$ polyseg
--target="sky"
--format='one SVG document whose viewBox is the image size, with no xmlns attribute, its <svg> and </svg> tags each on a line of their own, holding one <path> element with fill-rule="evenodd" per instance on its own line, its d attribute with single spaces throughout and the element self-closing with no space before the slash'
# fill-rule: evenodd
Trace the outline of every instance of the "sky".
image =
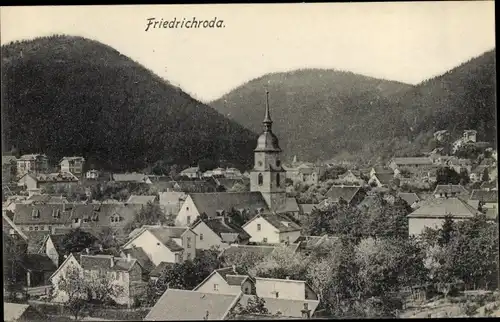
<svg viewBox="0 0 500 322">
<path fill-rule="evenodd" d="M 77 35 L 93 39 L 108 45 L 141 64 L 203 102 L 214 100 L 245 82 L 268 73 L 305 68 L 330 68 L 349 71 L 375 77 L 415 84 L 448 71 L 454 67 L 495 47 L 494 1 L 429 2 L 294 4 L 173 5 L 0 7 L 1 43 L 56 34 Z M 198 20 L 217 20 L 221 28 L 159 28 L 146 30 L 148 18 L 188 21 L 194 17 Z"/>
</svg>

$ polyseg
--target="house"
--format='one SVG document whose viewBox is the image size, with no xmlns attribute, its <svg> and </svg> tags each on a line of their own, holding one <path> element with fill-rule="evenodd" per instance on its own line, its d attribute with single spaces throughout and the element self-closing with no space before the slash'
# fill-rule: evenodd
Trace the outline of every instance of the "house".
<svg viewBox="0 0 500 322">
<path fill-rule="evenodd" d="M 7 155 L 2 155 L 2 183 L 7 183 L 12 181 L 16 178 L 17 172 L 17 159 L 15 156 Z"/>
<path fill-rule="evenodd" d="M 160 206 L 165 214 L 165 215 L 170 216 L 177 216 L 183 204 L 187 197 L 187 194 L 183 192 L 170 191 L 168 192 L 159 192 L 158 197 L 159 195 L 159 202 Z"/>
<path fill-rule="evenodd" d="M 300 208 L 300 212 L 302 216 L 309 216 L 312 212 L 314 209 L 318 207 L 318 204 L 298 204 L 299 208 Z"/>
<path fill-rule="evenodd" d="M 498 190 L 497 183 L 497 181 L 491 181 L 487 182 L 483 182 L 480 187 L 481 190 L 487 190 L 485 191 L 492 190 Z"/>
<path fill-rule="evenodd" d="M 205 293 L 238 295 L 243 292 L 243 294 L 255 294 L 255 280 L 247 275 L 241 275 L 236 272 L 234 267 L 227 267 L 214 270 L 209 276 L 192 290 Z"/>
<path fill-rule="evenodd" d="M 181 180 L 173 181 L 154 181 L 152 185 L 157 191 L 162 192 L 172 192 L 195 193 L 199 193 L 216 192 L 216 185 L 214 181 L 204 180 Z"/>
<path fill-rule="evenodd" d="M 406 168 L 429 168 L 434 166 L 433 160 L 431 158 L 427 157 L 397 157 L 392 159 L 388 165 L 393 171 L 400 170 Z"/>
<path fill-rule="evenodd" d="M 416 193 L 409 193 L 400 192 L 398 193 L 398 197 L 399 197 L 406 201 L 409 206 L 413 208 L 416 208 L 418 203 L 420 200 L 420 199 Z"/>
<path fill-rule="evenodd" d="M 297 300 L 267 297 L 263 298 L 265 302 L 265 306 L 272 316 L 251 316 L 247 319 L 270 319 L 308 319 L 313 317 L 320 303 L 320 300 Z M 244 307 L 246 306 L 249 300 L 255 296 L 252 295 L 242 295 L 238 303 Z M 244 319 L 241 315 L 239 318 Z"/>
<path fill-rule="evenodd" d="M 59 163 L 61 172 L 67 172 L 71 173 L 77 177 L 82 175 L 83 174 L 83 170 L 85 159 L 82 157 L 77 156 L 74 156 L 70 157 L 63 157 L 61 161 Z"/>
<path fill-rule="evenodd" d="M 38 189 L 42 189 L 47 186 L 51 185 L 56 188 L 56 189 L 60 187 L 67 188 L 73 186 L 79 182 L 78 178 L 72 174 L 68 172 L 61 172 L 59 173 L 52 173 L 48 174 L 38 173 L 27 173 L 22 176 L 18 181 L 18 186 L 23 186 L 29 190 Z"/>
<path fill-rule="evenodd" d="M 68 299 L 67 294 L 58 287 L 61 276 L 64 276 L 70 267 L 74 267 L 80 271 L 83 279 L 91 279 L 98 274 L 105 274 L 114 284 L 122 287 L 123 291 L 112 299 L 117 302 L 116 303 L 129 306 L 133 305 L 134 299 L 142 293 L 145 285 L 142 281 L 142 273 L 141 268 L 137 261 L 129 256 L 127 258 L 115 257 L 111 255 L 86 255 L 82 254 L 77 257 L 73 254 L 70 254 L 58 269 L 51 275 L 50 279 L 53 285 L 54 295 L 53 301 L 65 303 Z"/>
<path fill-rule="evenodd" d="M 85 178 L 91 180 L 97 180 L 100 176 L 100 171 L 95 169 L 89 169 L 85 174 Z"/>
<path fill-rule="evenodd" d="M 362 178 L 361 172 L 354 170 L 348 170 L 347 172 L 341 175 L 336 179 L 334 180 L 334 184 L 337 185 L 364 186 L 367 183 Z"/>
<path fill-rule="evenodd" d="M 4 321 L 9 322 L 34 321 L 42 321 L 47 319 L 46 315 L 29 304 L 12 303 L 4 302 L 3 311 Z"/>
<path fill-rule="evenodd" d="M 123 258 L 128 258 L 129 256 L 137 261 L 141 268 L 142 274 L 142 281 L 149 281 L 149 275 L 155 268 L 155 266 L 146 253 L 142 247 L 133 247 L 131 248 L 123 249 L 119 255 Z"/>
<path fill-rule="evenodd" d="M 18 204 L 15 209 L 14 214 L 13 221 L 21 229 L 25 232 L 34 232 L 43 231 L 47 233 L 52 232 L 57 228 L 80 228 L 91 233 L 96 233 L 100 231 L 104 228 L 111 228 L 121 235 L 125 226 L 134 219 L 136 213 L 140 211 L 141 205 L 126 205 L 122 203 L 107 204 L 95 203 L 62 203 L 58 204 Z"/>
<path fill-rule="evenodd" d="M 36 194 L 31 196 L 27 199 L 20 203 L 29 204 L 57 204 L 68 203 L 68 200 L 64 197 L 60 195 L 40 194 Z"/>
<path fill-rule="evenodd" d="M 389 174 L 394 175 L 394 170 L 389 168 L 387 168 L 380 166 L 375 166 L 373 167 L 372 167 L 369 173 L 369 177 L 371 177 L 375 175 L 376 174 Z"/>
<path fill-rule="evenodd" d="M 17 173 L 19 177 L 29 172 L 34 173 L 43 173 L 48 171 L 48 157 L 44 154 L 27 154 L 21 156 L 17 161 Z"/>
<path fill-rule="evenodd" d="M 310 163 L 306 163 L 298 164 L 296 163 L 289 167 L 283 166 L 286 171 L 286 177 L 294 182 L 301 182 L 309 185 L 318 183 L 319 180 L 324 171 L 323 172 L 323 168 L 314 165 Z"/>
<path fill-rule="evenodd" d="M 301 236 L 296 242 L 299 244 L 298 251 L 308 256 L 312 251 L 316 250 L 317 251 L 319 247 L 322 247 L 329 251 L 334 248 L 339 239 L 340 238 L 333 236 L 324 235 L 320 236 Z"/>
<path fill-rule="evenodd" d="M 161 321 L 174 320 L 178 321 L 187 320 L 222 320 L 226 319 L 232 309 L 240 298 L 242 294 L 235 295 L 231 294 L 217 294 L 186 290 L 173 289 L 169 288 L 164 293 L 146 316 L 143 321 Z"/>
<path fill-rule="evenodd" d="M 157 204 L 159 200 L 158 196 L 152 195 L 131 195 L 127 201 L 124 203 L 129 204 L 134 204 L 147 205 L 148 203 Z"/>
<path fill-rule="evenodd" d="M 257 215 L 247 222 L 242 227 L 251 237 L 249 242 L 259 242 L 268 244 L 293 243 L 300 237 L 301 231 L 301 227 L 286 216 L 286 215 L 273 213 L 275 214 L 262 213 Z"/>
<path fill-rule="evenodd" d="M 201 174 L 202 174 L 198 167 L 190 167 L 180 172 L 180 176 L 184 176 L 193 179 L 197 179 L 201 178 Z"/>
<path fill-rule="evenodd" d="M 467 198 L 468 197 L 470 193 L 469 192 L 464 186 L 460 185 L 454 185 L 448 184 L 450 185 L 437 185 L 433 193 L 434 197 L 437 198 L 459 197 Z"/>
<path fill-rule="evenodd" d="M 351 205 L 355 205 L 362 201 L 366 194 L 364 189 L 358 186 L 343 186 L 345 185 L 336 186 L 334 185 L 329 189 L 325 195 L 329 202 L 339 202 L 341 199 Z"/>
<path fill-rule="evenodd" d="M 369 185 L 375 187 L 389 187 L 392 183 L 394 179 L 394 174 L 388 173 L 375 173 L 375 174 L 371 176 L 368 182 Z"/>
<path fill-rule="evenodd" d="M 269 278 L 255 277 L 255 283 L 256 295 L 265 298 L 276 298 L 294 300 L 318 300 L 318 295 L 305 281 L 301 281 L 288 279 L 279 279 Z"/>
<path fill-rule="evenodd" d="M 144 174 L 134 172 L 132 173 L 112 174 L 112 180 L 116 182 L 128 182 L 141 183 L 152 184 L 152 182 L 148 176 Z"/>
<path fill-rule="evenodd" d="M 43 241 L 41 246 L 38 252 L 40 254 L 46 255 L 54 263 L 55 267 L 58 267 L 64 262 L 65 258 L 64 256 L 67 255 L 64 250 L 64 241 L 66 236 L 62 234 L 54 235 L 56 234 L 47 234 Z M 92 245 L 84 245 L 89 247 Z"/>
<path fill-rule="evenodd" d="M 449 214 L 452 216 L 453 220 L 460 220 L 469 219 L 481 213 L 461 198 L 453 197 L 447 198 L 431 198 L 422 203 L 419 208 L 418 208 L 408 215 L 409 233 L 411 235 L 420 235 L 426 227 L 437 229 L 441 227 L 444 221 L 445 216 Z"/>
<path fill-rule="evenodd" d="M 490 191 L 484 190 L 473 190 L 469 199 L 469 201 L 474 201 L 478 204 L 481 209 L 485 208 L 486 209 L 497 209 L 498 207 L 498 196 L 497 191 L 491 190 Z"/>
<path fill-rule="evenodd" d="M 196 234 L 191 229 L 184 227 L 152 226 L 148 226 L 139 228 L 131 233 L 131 237 L 121 248 L 126 249 L 135 247 L 140 248 L 145 252 L 152 263 L 156 266 L 162 262 L 173 263 L 180 263 L 190 259 L 194 259 L 196 254 Z"/>
<path fill-rule="evenodd" d="M 49 279 L 52 273 L 56 271 L 57 267 L 48 256 L 41 254 L 21 254 L 19 261 L 16 262 L 16 271 L 20 274 L 23 284 L 27 287 L 33 287 L 45 285 L 49 284 Z"/>
<path fill-rule="evenodd" d="M 189 193 L 176 218 L 176 226 L 187 226 L 191 224 L 204 212 L 210 219 L 221 215 L 234 209 L 242 213 L 251 214 L 256 214 L 263 211 L 267 211 L 268 207 L 266 201 L 260 192 L 235 192 L 234 193 L 220 192 L 215 193 Z"/>
<path fill-rule="evenodd" d="M 240 170 L 239 170 L 235 168 L 226 168 L 225 175 L 223 175 L 227 178 L 233 178 L 235 179 L 240 178 L 244 178 L 244 177 Z"/>
<path fill-rule="evenodd" d="M 197 234 L 196 247 L 198 249 L 209 249 L 212 247 L 216 247 L 225 248 L 234 243 L 241 244 L 247 244 L 251 237 L 247 232 L 237 225 L 231 222 L 231 218 L 227 216 L 222 216 L 210 219 L 201 219 L 194 223 L 191 229 Z"/>
</svg>

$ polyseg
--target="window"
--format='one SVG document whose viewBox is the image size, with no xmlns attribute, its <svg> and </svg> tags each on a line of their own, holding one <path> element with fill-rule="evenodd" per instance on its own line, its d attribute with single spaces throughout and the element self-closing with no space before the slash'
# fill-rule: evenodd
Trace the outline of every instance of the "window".
<svg viewBox="0 0 500 322">
<path fill-rule="evenodd" d="M 200 241 L 204 240 L 203 239 L 203 234 L 198 235 L 200 236 Z"/>
<path fill-rule="evenodd" d="M 190 224 L 191 222 L 191 216 L 187 216 L 187 224 Z"/>
<path fill-rule="evenodd" d="M 278 298 L 279 298 L 279 293 L 277 290 L 275 293 L 275 297 Z"/>
<path fill-rule="evenodd" d="M 80 219 L 76 218 L 72 221 L 75 223 L 79 223 L 79 220 Z"/>
<path fill-rule="evenodd" d="M 191 237 L 187 237 L 186 240 L 186 246 L 187 248 L 191 248 Z"/>
<path fill-rule="evenodd" d="M 40 210 L 36 209 L 35 208 L 32 212 L 32 217 L 34 218 L 38 218 L 36 219 L 40 218 Z"/>
<path fill-rule="evenodd" d="M 276 183 L 277 187 L 280 187 L 280 175 L 278 172 L 276 175 Z"/>
<path fill-rule="evenodd" d="M 258 161 L 258 166 L 262 166 L 263 162 L 262 164 L 262 161 Z"/>
<path fill-rule="evenodd" d="M 214 284 L 213 290 L 216 291 L 218 291 L 218 284 Z"/>
<path fill-rule="evenodd" d="M 191 258 L 191 253 L 187 253 L 187 259 L 190 260 Z"/>
<path fill-rule="evenodd" d="M 30 226 L 29 229 L 31 231 L 33 231 L 33 226 Z"/>
<path fill-rule="evenodd" d="M 257 231 L 261 231 L 261 224 L 257 224 Z"/>
<path fill-rule="evenodd" d="M 186 207 L 186 210 L 189 211 L 189 207 Z"/>
<path fill-rule="evenodd" d="M 259 172 L 258 179 L 258 185 L 263 185 L 263 175 L 260 173 Z"/>
<path fill-rule="evenodd" d="M 35 226 L 34 229 L 36 231 L 38 231 L 39 227 L 37 226 Z"/>
<path fill-rule="evenodd" d="M 247 287 L 245 287 L 244 293 L 247 294 L 251 293 L 249 292 L 249 288 Z"/>
<path fill-rule="evenodd" d="M 279 167 L 280 167 L 281 163 L 280 160 L 276 160 L 276 166 Z"/>
<path fill-rule="evenodd" d="M 304 303 L 304 309 L 307 310 L 308 310 L 308 303 Z"/>
<path fill-rule="evenodd" d="M 47 226 L 47 230 L 52 231 L 52 226 Z"/>
<path fill-rule="evenodd" d="M 180 254 L 178 253 L 175 254 L 175 259 L 176 263 L 179 263 L 180 261 Z"/>
<path fill-rule="evenodd" d="M 267 238 L 263 238 L 263 242 L 266 243 L 267 243 L 268 239 Z"/>
</svg>

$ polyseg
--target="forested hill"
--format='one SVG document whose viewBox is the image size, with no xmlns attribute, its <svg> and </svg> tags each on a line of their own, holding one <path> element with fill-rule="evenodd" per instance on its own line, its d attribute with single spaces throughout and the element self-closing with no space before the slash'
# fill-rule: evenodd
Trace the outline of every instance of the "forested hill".
<svg viewBox="0 0 500 322">
<path fill-rule="evenodd" d="M 495 128 L 494 72 L 495 74 L 494 50 L 467 62 L 441 76 L 432 79 L 415 86 L 368 77 L 348 72 L 318 69 L 307 69 L 281 73 L 268 74 L 243 84 L 210 104 L 223 114 L 254 131 L 260 130 L 265 100 L 264 89 L 270 90 L 270 103 L 275 130 L 285 152 L 290 159 L 294 154 L 303 160 L 328 159 L 340 153 L 354 155 L 359 159 L 366 160 L 379 156 L 390 157 L 394 154 L 409 155 L 418 153 L 425 148 L 434 130 L 450 129 L 454 134 L 466 129 L 477 129 L 481 134 L 480 139 L 490 139 Z"/>
<path fill-rule="evenodd" d="M 194 99 L 184 92 L 112 48 L 95 41 L 79 37 L 59 35 L 26 41 L 18 41 L 2 46 L 2 130 L 4 149 L 14 146 L 22 153 L 45 152 L 54 162 L 64 156 L 83 155 L 92 165 L 118 171 L 140 169 L 157 160 L 183 165 L 192 165 L 201 159 L 224 160 L 239 167 L 249 165 L 252 160 L 256 134 L 229 120 L 210 107 Z"/>
</svg>

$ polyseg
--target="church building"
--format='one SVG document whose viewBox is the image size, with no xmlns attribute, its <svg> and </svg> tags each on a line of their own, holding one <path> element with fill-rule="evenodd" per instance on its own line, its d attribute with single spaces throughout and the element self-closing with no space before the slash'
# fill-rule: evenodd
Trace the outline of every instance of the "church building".
<svg viewBox="0 0 500 322">
<path fill-rule="evenodd" d="M 222 217 L 233 209 L 248 216 L 264 213 L 288 213 L 294 216 L 298 215 L 300 209 L 295 198 L 287 198 L 285 184 L 286 172 L 281 163 L 281 150 L 278 139 L 272 131 L 272 123 L 269 105 L 268 92 L 266 92 L 266 103 L 265 116 L 263 122 L 264 127 L 263 132 L 259 137 L 254 152 L 254 167 L 250 174 L 250 192 L 225 192 L 203 193 L 189 193 L 176 218 L 176 226 L 187 226 L 193 223 L 204 212 L 209 218 Z"/>
</svg>

